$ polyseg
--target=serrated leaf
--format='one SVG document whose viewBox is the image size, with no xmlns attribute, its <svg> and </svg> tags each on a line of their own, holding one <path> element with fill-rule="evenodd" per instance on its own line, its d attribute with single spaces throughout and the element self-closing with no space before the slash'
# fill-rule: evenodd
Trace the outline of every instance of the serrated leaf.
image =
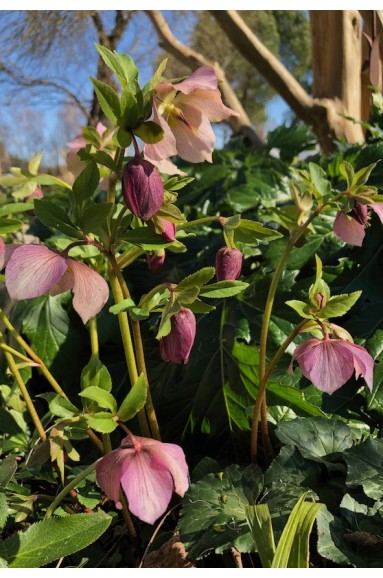
<svg viewBox="0 0 383 578">
<path fill-rule="evenodd" d="M 188 308 L 195 313 L 199 313 L 204 314 L 208 313 L 216 309 L 216 307 L 205 303 L 201 301 L 197 298 L 194 302 L 188 305 Z"/>
<path fill-rule="evenodd" d="M 163 129 L 158 124 L 153 121 L 146 121 L 134 129 L 134 134 L 140 138 L 145 143 L 150 144 L 154 144 L 162 140 L 164 133 Z"/>
<path fill-rule="evenodd" d="M 102 203 L 98 203 L 86 208 L 83 212 L 81 218 L 81 224 L 83 231 L 87 234 L 91 232 L 94 233 L 104 224 L 113 207 L 113 203 L 107 202 Z"/>
<path fill-rule="evenodd" d="M 252 246 L 257 246 L 261 242 L 268 242 L 279 238 L 283 236 L 278 231 L 266 228 L 260 223 L 245 219 L 240 219 L 238 226 L 234 228 L 234 237 L 235 243 L 240 242 Z"/>
<path fill-rule="evenodd" d="M 181 290 L 197 287 L 201 287 L 210 281 L 214 277 L 215 273 L 215 267 L 206 267 L 188 276 L 181 281 L 177 286 L 177 291 L 183 291 Z"/>
<path fill-rule="evenodd" d="M 120 99 L 121 111 L 121 118 L 120 122 L 121 126 L 124 130 L 133 129 L 137 124 L 138 120 L 141 115 L 142 111 L 139 110 L 136 94 L 132 90 L 128 84 L 127 86 L 123 88 Z"/>
<path fill-rule="evenodd" d="M 127 421 L 131 419 L 145 406 L 147 395 L 148 388 L 146 378 L 142 372 L 138 379 L 123 401 L 120 407 L 117 412 L 117 414 L 122 421 Z"/>
<path fill-rule="evenodd" d="M 80 204 L 84 201 L 90 199 L 97 188 L 99 183 L 100 178 L 100 174 L 96 161 L 88 162 L 86 167 L 78 176 L 74 182 L 72 188 L 75 202 Z"/>
<path fill-rule="evenodd" d="M 178 301 L 182 305 L 189 305 L 193 303 L 197 298 L 201 289 L 197 286 L 184 288 L 177 286 L 174 292 Z"/>
<path fill-rule="evenodd" d="M 6 487 L 10 480 L 11 480 L 17 469 L 17 463 L 12 455 L 9 455 L 1 460 L 0 465 L 0 486 Z"/>
<path fill-rule="evenodd" d="M 377 166 L 377 161 L 357 171 L 353 177 L 350 188 L 353 193 L 356 193 L 368 180 L 373 170 Z"/>
<path fill-rule="evenodd" d="M 121 114 L 120 105 L 120 101 L 118 95 L 112 87 L 97 79 L 92 77 L 89 77 L 92 83 L 102 110 L 106 116 L 111 121 L 116 124 Z"/>
<path fill-rule="evenodd" d="M 8 515 L 8 507 L 6 497 L 4 493 L 0 492 L 0 531 L 3 527 L 4 528 Z M 0 554 L 1 556 L 1 552 L 0 550 Z"/>
<path fill-rule="evenodd" d="M 339 172 L 345 179 L 347 183 L 347 187 L 349 188 L 350 187 L 354 177 L 354 170 L 351 164 L 346 161 L 343 161 L 339 166 Z"/>
<path fill-rule="evenodd" d="M 43 224 L 48 227 L 52 227 L 69 236 L 78 238 L 82 236 L 80 232 L 71 221 L 66 212 L 57 205 L 52 202 L 45 199 L 35 199 L 34 208 L 36 214 Z"/>
<path fill-rule="evenodd" d="M 70 418 L 80 413 L 80 410 L 73 405 L 70 401 L 64 398 L 59 395 L 55 395 L 49 403 L 49 408 L 52 414 L 59 417 L 66 418 Z"/>
<path fill-rule="evenodd" d="M 33 524 L 24 532 L 15 533 L 4 541 L 4 545 L 8 554 L 9 568 L 38 568 L 62 557 L 70 555 L 90 545 L 104 533 L 112 521 L 112 517 L 101 511 L 96 513 L 86 514 L 78 514 L 61 518 L 54 518 Z"/>
<path fill-rule="evenodd" d="M 110 433 L 114 431 L 118 426 L 117 422 L 113 418 L 112 414 L 107 412 L 98 412 L 93 414 L 89 414 L 85 416 L 89 427 L 100 433 Z"/>
<path fill-rule="evenodd" d="M 101 388 L 106 391 L 110 392 L 112 388 L 112 380 L 109 372 L 105 365 L 96 357 L 91 357 L 90 361 L 83 369 L 81 375 L 81 388 L 82 390 L 91 386 Z"/>
<path fill-rule="evenodd" d="M 319 166 L 315 164 L 310 162 L 309 167 L 310 176 L 313 184 L 316 190 L 320 195 L 322 197 L 329 195 L 331 191 L 331 184 L 329 180 L 327 180 L 325 171 Z"/>
<path fill-rule="evenodd" d="M 22 202 L 16 203 L 18 202 L 14 203 L 11 203 L 3 205 L 0 208 L 0 217 L 6 216 L 17 213 L 23 213 L 34 208 L 34 203 L 32 202 Z"/>
<path fill-rule="evenodd" d="M 109 311 L 115 315 L 116 315 L 121 312 L 129 310 L 130 308 L 135 306 L 135 305 L 134 301 L 130 298 L 126 298 L 128 299 L 125 299 L 119 303 L 114 305 L 109 308 Z"/>
<path fill-rule="evenodd" d="M 94 386 L 90 386 L 80 391 L 79 395 L 84 398 L 89 399 L 96 402 L 101 408 L 108 409 L 114 414 L 116 413 L 117 409 L 117 403 L 113 395 L 109 392 L 99 387 Z"/>
<path fill-rule="evenodd" d="M 225 298 L 233 296 L 238 294 L 245 290 L 249 285 L 248 283 L 240 281 L 232 280 L 226 280 L 224 281 L 219 281 L 219 282 L 201 287 L 200 291 L 200 295 L 206 298 Z"/>
<path fill-rule="evenodd" d="M 330 298 L 327 302 L 324 308 L 317 312 L 317 316 L 320 318 L 326 318 L 338 317 L 343 315 L 348 312 L 351 308 L 356 302 L 362 294 L 362 291 L 354 291 L 353 293 L 341 295 L 337 295 Z"/>
<path fill-rule="evenodd" d="M 302 301 L 296 300 L 288 300 L 290 301 L 286 301 L 286 306 L 287 305 L 293 309 L 302 317 L 308 319 L 313 319 L 313 315 L 310 313 L 310 309 L 309 305 Z"/>
</svg>

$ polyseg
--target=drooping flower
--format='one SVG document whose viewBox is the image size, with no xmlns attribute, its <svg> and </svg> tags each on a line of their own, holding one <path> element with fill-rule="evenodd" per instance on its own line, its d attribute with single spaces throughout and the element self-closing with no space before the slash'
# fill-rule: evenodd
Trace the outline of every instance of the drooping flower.
<svg viewBox="0 0 383 578">
<path fill-rule="evenodd" d="M 162 179 L 156 167 L 148 161 L 143 159 L 137 154 L 132 160 L 127 163 L 123 171 L 122 180 L 122 189 L 125 201 L 130 211 L 138 217 L 148 221 L 160 208 L 163 202 L 164 196 L 164 187 Z"/>
<path fill-rule="evenodd" d="M 239 276 L 241 272 L 242 267 L 243 255 L 241 251 L 235 248 L 231 249 L 227 247 L 223 247 L 219 249 L 216 255 L 216 274 L 218 281 L 229 280 L 236 280 Z"/>
<path fill-rule="evenodd" d="M 329 394 L 333 393 L 348 381 L 355 370 L 355 377 L 363 376 L 370 390 L 372 390 L 374 361 L 370 354 L 363 347 L 345 340 L 326 337 L 322 339 L 312 337 L 299 345 L 294 352 L 289 370 L 292 373 L 294 360 L 298 362 L 301 372 L 319 389 Z"/>
<path fill-rule="evenodd" d="M 347 213 L 343 211 L 338 212 L 334 221 L 333 227 L 333 231 L 335 235 L 346 243 L 357 246 L 362 246 L 363 240 L 365 236 L 365 229 L 368 223 L 369 218 L 368 213 L 368 206 L 376 213 L 383 225 L 383 203 L 361 204 L 355 201 L 353 209 Z"/>
<path fill-rule="evenodd" d="M 7 264 L 11 256 L 15 250 L 16 249 L 21 246 L 18 244 L 5 244 L 1 236 L 0 239 L 0 271 L 2 271 Z"/>
<path fill-rule="evenodd" d="M 97 481 L 109 499 L 114 500 L 117 508 L 121 508 L 120 495 L 120 484 L 128 500 L 129 510 L 143 521 L 152 524 L 165 512 L 174 492 L 183 497 L 189 486 L 188 473 L 188 468 L 183 450 L 177 445 L 137 436 L 131 434 L 122 440 L 120 448 L 114 450 L 105 456 L 97 463 L 96 470 Z"/>
<path fill-rule="evenodd" d="M 31 244 L 16 247 L 6 266 L 5 276 L 7 289 L 11 298 L 15 300 L 34 298 L 47 293 L 53 296 L 69 290 L 74 291 L 73 306 L 85 324 L 92 317 L 99 313 L 109 297 L 109 288 L 102 276 L 86 265 L 69 257 L 60 254 L 44 246 Z"/>
<path fill-rule="evenodd" d="M 155 97 L 153 105 L 153 120 L 160 125 L 164 132 L 162 140 L 155 144 L 146 144 L 144 149 L 146 158 L 155 163 L 174 155 L 178 155 L 182 158 L 193 163 L 207 161 L 212 162 L 212 154 L 215 144 L 215 135 L 210 123 L 219 122 L 231 116 L 238 116 L 238 113 L 225 106 L 222 102 L 215 70 L 210 67 L 204 66 L 199 68 L 183 81 L 176 84 L 167 81 L 159 83 L 155 88 Z"/>
<path fill-rule="evenodd" d="M 155 251 L 147 254 L 146 257 L 148 268 L 152 273 L 157 273 L 162 267 L 165 260 L 165 250 L 161 249 L 162 250 Z"/>
<path fill-rule="evenodd" d="M 171 330 L 169 334 L 160 339 L 160 350 L 161 358 L 165 361 L 169 361 L 175 363 L 188 363 L 190 352 L 194 343 L 196 332 L 196 320 L 193 312 L 187 308 L 181 307 L 180 311 L 171 317 Z"/>
</svg>

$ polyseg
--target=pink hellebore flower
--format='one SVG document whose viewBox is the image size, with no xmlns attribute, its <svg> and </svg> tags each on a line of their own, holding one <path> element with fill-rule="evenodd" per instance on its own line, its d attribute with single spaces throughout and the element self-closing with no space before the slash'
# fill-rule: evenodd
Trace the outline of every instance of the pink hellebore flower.
<svg viewBox="0 0 383 578">
<path fill-rule="evenodd" d="M 235 248 L 231 249 L 227 247 L 223 247 L 219 249 L 216 255 L 216 275 L 218 281 L 229 280 L 237 280 L 241 272 L 242 267 L 243 255 L 241 251 Z"/>
<path fill-rule="evenodd" d="M 114 500 L 118 509 L 122 508 L 120 500 L 120 483 L 126 495 L 130 511 L 143 521 L 152 524 L 166 511 L 173 492 L 183 497 L 189 486 L 188 475 L 188 468 L 183 450 L 177 445 L 137 436 L 131 434 L 122 440 L 121 447 L 105 455 L 97 464 L 96 469 L 97 482 L 110 500 Z"/>
<path fill-rule="evenodd" d="M 340 339 L 332 339 L 328 337 L 323 339 L 319 339 L 313 337 L 301 343 L 294 352 L 289 370 L 292 374 L 294 360 L 297 360 L 302 373 L 306 377 L 319 389 L 329 394 L 332 394 L 349 380 L 355 370 L 355 377 L 363 376 L 370 390 L 372 390 L 374 361 L 366 349 L 356 344 Z"/>
<path fill-rule="evenodd" d="M 210 67 L 204 66 L 199 68 L 183 81 L 177 84 L 167 81 L 159 83 L 155 88 L 155 96 L 153 110 L 153 120 L 160 125 L 164 132 L 163 139 L 154 145 L 146 144 L 144 149 L 146 158 L 155 163 L 174 155 L 178 155 L 182 158 L 193 163 L 207 161 L 212 162 L 212 154 L 215 144 L 215 135 L 210 123 L 221 121 L 231 116 L 238 116 L 238 113 L 225 106 L 222 102 L 215 70 Z"/>
<path fill-rule="evenodd" d="M 8 244 L 6 245 L 3 240 L 1 236 L 0 238 L 0 271 L 2 271 L 7 264 L 10 258 L 13 253 L 20 245 L 16 244 Z"/>
<path fill-rule="evenodd" d="M 55 252 L 44 246 L 31 244 L 17 247 L 13 253 L 7 264 L 5 273 L 6 279 L 6 286 L 10 296 L 14 300 L 19 300 L 37 297 L 47 293 L 53 296 L 69 290 L 74 291 L 73 306 L 85 324 L 92 317 L 99 313 L 109 297 L 109 288 L 103 277 L 86 265 L 73 259 Z"/>
<path fill-rule="evenodd" d="M 364 206 L 356 201 L 353 209 L 347 213 L 340 211 L 337 214 L 333 226 L 333 231 L 336 237 L 351 245 L 362 246 L 363 240 L 365 236 L 365 228 L 368 222 L 368 206 L 376 213 L 383 225 L 383 203 L 372 203 Z"/>
<path fill-rule="evenodd" d="M 165 361 L 169 361 L 175 363 L 188 363 L 190 352 L 194 343 L 196 332 L 196 320 L 193 312 L 189 308 L 181 307 L 180 311 L 171 317 L 171 330 L 169 334 L 160 339 L 160 350 L 161 358 Z"/>
</svg>

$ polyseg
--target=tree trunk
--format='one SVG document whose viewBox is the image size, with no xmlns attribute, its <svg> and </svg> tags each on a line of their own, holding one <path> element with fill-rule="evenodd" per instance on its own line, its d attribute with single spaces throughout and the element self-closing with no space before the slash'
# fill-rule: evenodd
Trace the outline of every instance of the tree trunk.
<svg viewBox="0 0 383 578">
<path fill-rule="evenodd" d="M 328 127 L 322 124 L 320 116 L 314 126 L 319 137 L 324 141 L 334 133 L 336 137 L 344 138 L 349 142 L 358 142 L 364 140 L 363 130 L 359 123 L 345 118 L 346 115 L 358 121 L 362 119 L 362 84 L 361 80 L 362 60 L 362 45 L 361 20 L 358 12 L 353 10 L 341 11 L 322 11 L 310 11 L 310 19 L 312 35 L 313 96 L 315 100 L 328 105 Z M 331 106 L 328 101 L 333 101 Z"/>
</svg>

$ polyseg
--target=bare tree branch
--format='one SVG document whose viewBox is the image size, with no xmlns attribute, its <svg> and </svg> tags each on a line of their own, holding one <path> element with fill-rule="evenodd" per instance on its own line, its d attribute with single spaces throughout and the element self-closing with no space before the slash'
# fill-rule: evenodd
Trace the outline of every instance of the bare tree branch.
<svg viewBox="0 0 383 578">
<path fill-rule="evenodd" d="M 252 127 L 251 121 L 232 87 L 226 78 L 224 72 L 218 63 L 212 63 L 201 54 L 180 42 L 172 33 L 165 19 L 160 11 L 152 10 L 147 10 L 145 13 L 151 21 L 159 37 L 159 45 L 164 49 L 193 70 L 198 67 L 203 66 L 209 66 L 215 68 L 217 75 L 220 80 L 220 87 L 226 105 L 235 110 L 239 113 L 240 117 L 233 117 L 227 120 L 235 132 L 243 134 L 251 143 L 256 149 L 261 149 L 263 145 L 261 140 Z"/>
<path fill-rule="evenodd" d="M 308 123 L 312 122 L 310 111 L 314 103 L 312 97 L 308 94 L 294 77 L 270 50 L 262 43 L 241 18 L 236 11 L 229 10 L 227 11 L 210 11 L 213 16 L 224 31 L 233 44 L 246 59 L 249 60 L 283 98 L 297 115 L 301 119 Z"/>
<path fill-rule="evenodd" d="M 7 66 L 2 62 L 0 62 L 0 72 L 4 73 L 10 78 L 19 86 L 26 88 L 30 88 L 42 86 L 50 87 L 53 89 L 63 93 L 73 101 L 73 102 L 85 116 L 89 121 L 90 117 L 88 109 L 83 104 L 76 95 L 65 86 L 55 81 L 38 78 L 30 78 L 26 76 L 12 64 L 12 66 Z"/>
</svg>

